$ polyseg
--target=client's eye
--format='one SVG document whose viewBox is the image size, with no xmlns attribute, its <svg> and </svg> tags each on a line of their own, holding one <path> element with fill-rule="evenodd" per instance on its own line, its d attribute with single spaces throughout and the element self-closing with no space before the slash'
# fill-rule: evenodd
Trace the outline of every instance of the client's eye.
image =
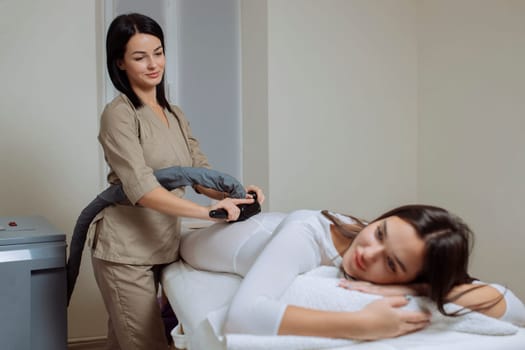
<svg viewBox="0 0 525 350">
<path fill-rule="evenodd" d="M 393 272 L 396 272 L 396 266 L 392 258 L 388 257 L 386 257 L 386 260 L 388 268 Z"/>
<path fill-rule="evenodd" d="M 384 237 L 384 235 L 382 231 L 380 226 L 378 226 L 375 231 L 376 237 L 379 241 L 383 241 Z"/>
</svg>

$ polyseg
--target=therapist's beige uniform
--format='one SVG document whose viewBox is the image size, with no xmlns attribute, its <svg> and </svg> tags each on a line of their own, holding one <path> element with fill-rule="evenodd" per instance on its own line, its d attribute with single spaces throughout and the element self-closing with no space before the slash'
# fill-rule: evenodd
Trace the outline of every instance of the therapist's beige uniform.
<svg viewBox="0 0 525 350">
<path fill-rule="evenodd" d="M 176 116 L 165 110 L 170 127 L 164 124 L 147 105 L 136 110 L 125 95 L 120 95 L 107 105 L 102 114 L 99 137 L 110 171 L 108 178 L 109 183 L 121 183 L 130 202 L 107 207 L 93 220 L 88 233 L 88 243 L 91 248 L 94 272 L 109 315 L 108 330 L 108 349 L 131 350 L 166 350 L 167 343 L 164 334 L 164 329 L 156 297 L 160 270 L 166 264 L 176 261 L 179 257 L 180 226 L 178 218 L 135 205 L 142 196 L 160 185 L 153 174 L 154 170 L 174 166 L 209 167 L 207 159 L 201 152 L 197 141 L 192 137 L 189 125 L 181 110 L 173 106 Z M 171 191 L 180 198 L 184 193 L 182 188 Z"/>
</svg>

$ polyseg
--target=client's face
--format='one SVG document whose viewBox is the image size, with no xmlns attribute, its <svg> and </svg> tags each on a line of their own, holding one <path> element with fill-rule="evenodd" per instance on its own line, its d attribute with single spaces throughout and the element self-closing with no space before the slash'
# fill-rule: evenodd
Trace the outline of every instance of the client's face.
<svg viewBox="0 0 525 350">
<path fill-rule="evenodd" d="M 347 274 L 356 279 L 381 284 L 388 284 L 407 283 L 413 281 L 422 269 L 425 249 L 425 243 L 417 234 L 416 230 L 412 226 L 395 215 L 387 218 L 371 223 L 359 233 L 343 256 L 342 267 Z"/>
</svg>

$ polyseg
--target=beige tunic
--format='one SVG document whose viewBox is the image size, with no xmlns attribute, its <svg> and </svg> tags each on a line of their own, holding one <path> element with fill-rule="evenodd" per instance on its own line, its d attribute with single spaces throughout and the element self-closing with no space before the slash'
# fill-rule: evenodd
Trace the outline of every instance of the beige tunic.
<svg viewBox="0 0 525 350">
<path fill-rule="evenodd" d="M 154 170 L 174 166 L 209 167 L 207 159 L 200 150 L 197 140 L 192 137 L 188 122 L 179 108 L 172 106 L 177 116 L 165 110 L 169 124 L 169 128 L 158 118 L 150 107 L 145 106 L 136 110 L 125 95 L 120 95 L 107 105 L 102 114 L 99 137 L 110 171 L 108 178 L 109 183 L 121 183 L 130 202 L 107 207 L 93 220 L 88 233 L 89 241 L 94 257 L 104 260 L 126 264 L 145 265 L 162 264 L 175 261 L 178 257 L 180 230 L 178 218 L 161 213 L 135 204 L 142 196 L 160 185 L 153 174 Z M 171 192 L 180 197 L 184 196 L 184 190 L 180 188 Z"/>
</svg>

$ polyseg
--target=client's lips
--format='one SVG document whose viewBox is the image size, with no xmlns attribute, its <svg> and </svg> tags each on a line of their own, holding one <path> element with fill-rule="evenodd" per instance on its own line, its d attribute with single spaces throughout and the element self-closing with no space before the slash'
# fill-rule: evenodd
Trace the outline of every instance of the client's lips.
<svg viewBox="0 0 525 350">
<path fill-rule="evenodd" d="M 354 257 L 354 261 L 356 266 L 360 269 L 364 271 L 365 270 L 365 266 L 363 260 L 362 262 L 362 257 L 356 250 Z"/>
</svg>

